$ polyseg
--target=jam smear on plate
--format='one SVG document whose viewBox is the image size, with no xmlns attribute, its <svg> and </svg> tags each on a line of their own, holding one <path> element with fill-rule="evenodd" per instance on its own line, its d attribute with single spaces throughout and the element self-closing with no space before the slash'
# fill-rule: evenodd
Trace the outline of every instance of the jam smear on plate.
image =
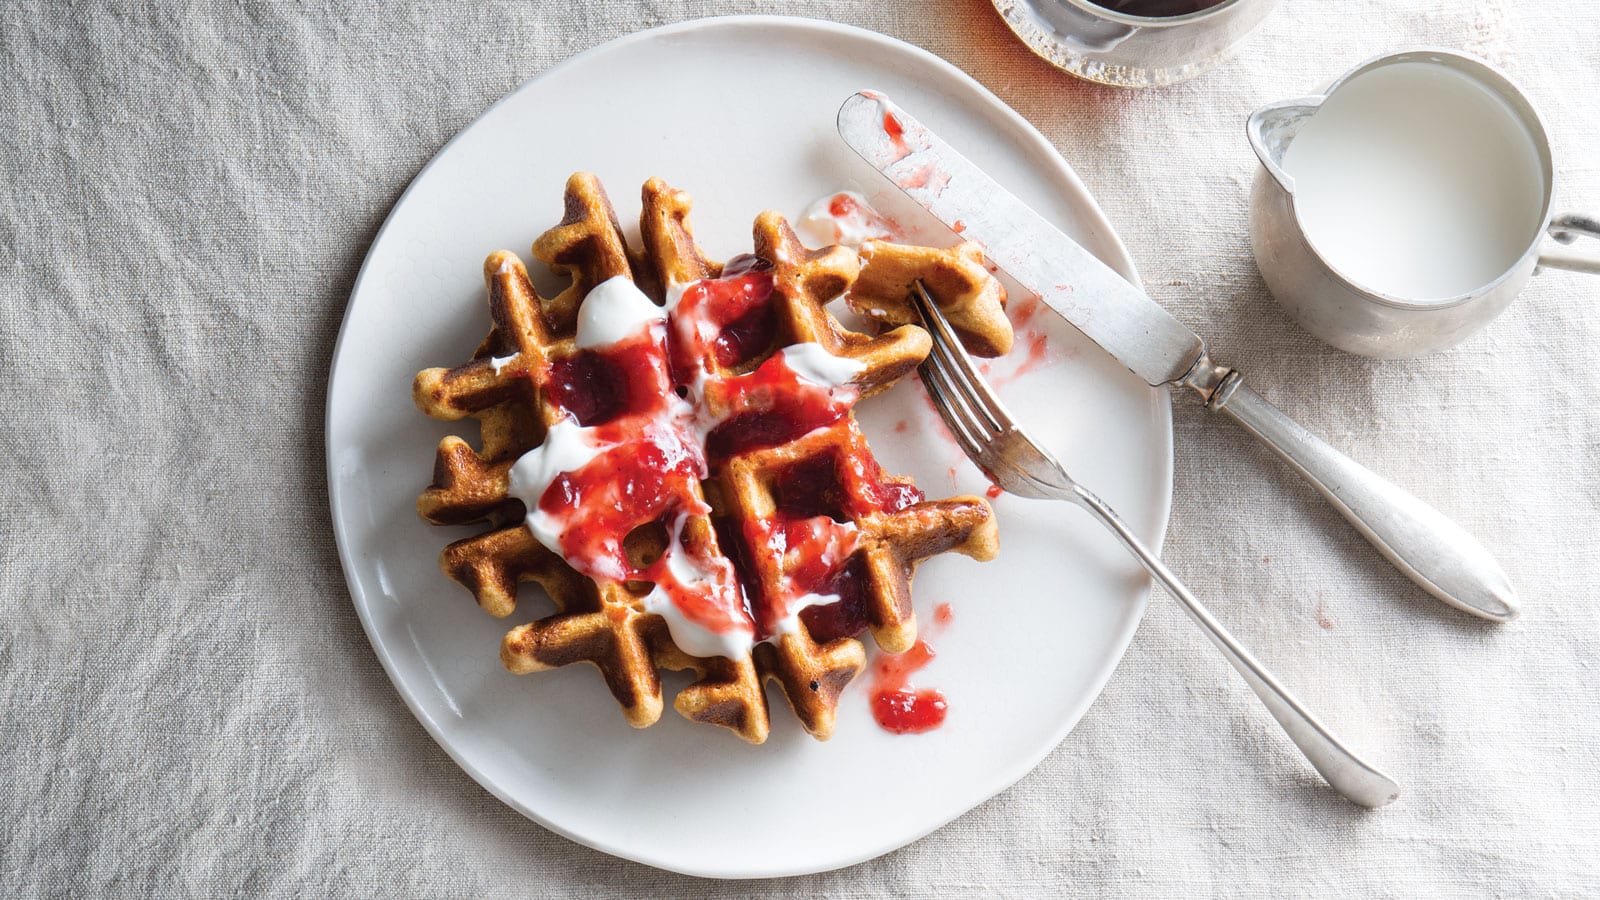
<svg viewBox="0 0 1600 900">
<path fill-rule="evenodd" d="M 937 728 L 944 723 L 948 708 L 946 700 L 940 691 L 932 689 L 917 690 L 909 686 L 910 676 L 930 662 L 936 654 L 924 639 L 919 639 L 909 650 L 900 654 L 880 656 L 873 664 L 873 683 L 870 696 L 874 718 L 883 729 L 898 734 L 923 733 Z"/>
</svg>

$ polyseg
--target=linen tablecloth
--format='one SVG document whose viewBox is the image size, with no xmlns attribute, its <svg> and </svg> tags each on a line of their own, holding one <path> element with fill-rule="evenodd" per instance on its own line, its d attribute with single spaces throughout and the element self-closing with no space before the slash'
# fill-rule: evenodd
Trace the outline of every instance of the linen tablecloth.
<svg viewBox="0 0 1600 900">
<path fill-rule="evenodd" d="M 1329 350 L 1293 325 L 1267 295 L 1247 248 L 1246 199 L 1254 164 L 1242 118 L 1261 102 L 1298 95 L 1371 54 L 1422 43 L 1465 49 L 1504 67 L 1546 114 L 1562 205 L 1600 204 L 1600 6 L 1585 0 L 1287 0 L 1231 62 L 1188 84 L 1134 93 L 1078 82 L 1029 55 L 983 0 L 558 4 L 239 2 L 61 4 L 23 0 L 0 6 L 0 364 L 7 393 L 0 500 L 0 893 L 11 895 L 789 896 L 953 893 L 990 896 L 1593 896 L 1600 888 L 1600 541 L 1600 369 L 1600 279 L 1550 272 L 1486 331 L 1455 350 L 1418 361 L 1376 362 Z M 1454 517 L 1496 553 L 1526 601 L 1522 620 L 1499 628 L 1448 610 L 1381 563 L 1357 534 L 1245 435 L 1178 404 L 1176 488 L 1166 559 L 1304 699 L 1406 786 L 1401 802 L 1375 813 L 1355 809 L 1322 786 L 1179 609 L 1159 596 L 1103 696 L 1065 743 L 1016 787 L 911 847 L 841 872 L 758 883 L 704 883 L 607 857 L 528 823 L 461 773 L 404 708 L 369 647 L 347 596 L 328 520 L 322 402 L 333 343 L 358 266 L 391 204 L 439 147 L 499 96 L 572 53 L 641 28 L 705 14 L 783 12 L 855 23 L 920 45 L 964 68 L 1038 126 L 1077 170 L 1120 229 L 1154 296 L 1302 422 Z"/>
</svg>

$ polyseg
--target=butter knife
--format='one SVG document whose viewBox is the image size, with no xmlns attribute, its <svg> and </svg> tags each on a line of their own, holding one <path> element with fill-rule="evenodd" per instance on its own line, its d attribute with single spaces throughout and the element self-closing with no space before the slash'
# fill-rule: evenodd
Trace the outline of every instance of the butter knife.
<svg viewBox="0 0 1600 900">
<path fill-rule="evenodd" d="M 1506 574 L 1477 540 L 1438 511 L 1330 446 L 1245 385 L 1239 371 L 1212 362 L 1201 339 L 1136 287 L 1042 217 L 882 94 L 865 90 L 849 97 L 838 111 L 837 128 L 844 141 L 905 194 L 964 237 L 981 243 L 988 258 L 1151 386 L 1179 386 L 1193 391 L 1208 410 L 1224 414 L 1274 451 L 1331 503 L 1381 554 L 1426 591 L 1451 606 L 1498 623 L 1516 618 L 1520 605 Z"/>
</svg>

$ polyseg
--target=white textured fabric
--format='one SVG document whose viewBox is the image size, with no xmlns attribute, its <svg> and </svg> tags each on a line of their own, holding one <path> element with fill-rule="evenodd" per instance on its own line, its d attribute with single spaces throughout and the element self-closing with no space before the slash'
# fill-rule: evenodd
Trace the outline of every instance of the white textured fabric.
<svg viewBox="0 0 1600 900">
<path fill-rule="evenodd" d="M 839 873 L 755 884 L 702 883 L 607 857 L 553 835 L 503 806 L 458 770 L 407 712 L 381 671 L 350 606 L 329 529 L 322 449 L 323 390 L 335 333 L 358 265 L 390 205 L 432 153 L 498 96 L 571 53 L 646 26 L 712 13 L 773 11 L 768 4 L 656 2 L 630 4 L 197 2 L 181 14 L 137 3 L 72 6 L 25 0 L 0 6 L 0 357 L 9 402 L 0 440 L 9 474 L 0 488 L 0 894 L 24 895 L 785 896 L 955 893 L 990 896 L 1593 896 L 1600 888 L 1600 540 L 1598 279 L 1547 273 L 1487 332 L 1452 352 L 1413 362 L 1373 362 L 1326 349 L 1289 322 L 1266 294 L 1247 249 L 1245 196 L 1254 164 L 1241 121 L 1259 103 L 1296 95 L 1369 55 L 1421 42 L 1471 50 L 1506 68 L 1543 109 L 1554 145 L 1561 203 L 1600 203 L 1600 6 L 1586 0 L 1288 0 L 1230 64 L 1173 89 L 1127 92 L 1080 83 L 1028 55 L 982 0 L 787 3 L 782 11 L 848 21 L 917 43 L 963 67 L 1042 128 L 1117 222 L 1153 293 L 1286 411 L 1453 516 L 1494 550 L 1527 601 L 1523 620 L 1497 628 L 1445 609 L 1380 562 L 1357 535 L 1247 437 L 1182 402 L 1169 562 L 1316 709 L 1406 785 L 1398 805 L 1363 813 L 1324 788 L 1176 606 L 1158 598 L 1109 688 L 1069 739 L 1020 785 L 911 847 Z"/>
</svg>

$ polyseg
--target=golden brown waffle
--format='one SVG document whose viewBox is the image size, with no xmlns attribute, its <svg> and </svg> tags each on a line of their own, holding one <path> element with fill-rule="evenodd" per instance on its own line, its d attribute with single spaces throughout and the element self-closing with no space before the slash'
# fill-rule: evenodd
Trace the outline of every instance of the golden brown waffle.
<svg viewBox="0 0 1600 900">
<path fill-rule="evenodd" d="M 980 245 L 970 240 L 949 248 L 922 247 L 869 240 L 860 246 L 862 270 L 846 299 L 851 308 L 884 326 L 892 327 L 920 321 L 910 298 L 912 281 L 921 280 L 969 351 L 981 357 L 997 357 L 1010 352 L 1014 335 L 1003 310 L 1006 298 L 1004 287 L 986 270 Z"/>
<path fill-rule="evenodd" d="M 864 666 L 864 649 L 855 636 L 867 629 L 886 652 L 904 651 L 916 638 L 910 598 L 910 576 L 921 559 L 950 550 L 986 560 L 996 553 L 996 531 L 988 503 L 975 496 L 928 502 L 906 480 L 883 477 L 851 414 L 777 445 L 741 444 L 738 424 L 760 420 L 734 418 L 731 442 L 709 459 L 705 480 L 691 487 L 692 501 L 707 500 L 711 512 L 684 516 L 679 541 L 694 552 L 732 560 L 752 609 L 792 588 L 798 562 L 763 548 L 762 536 L 825 516 L 854 530 L 853 551 L 826 576 L 838 603 L 806 607 L 791 630 L 779 630 L 740 657 L 691 657 L 673 642 L 666 620 L 643 609 L 651 584 L 589 577 L 539 542 L 523 522 L 525 507 L 508 493 L 512 466 L 570 412 L 557 398 L 571 397 L 550 373 L 583 352 L 574 343 L 578 309 L 590 290 L 614 276 L 627 276 L 659 304 L 676 287 L 722 274 L 724 267 L 701 254 L 688 225 L 689 197 L 653 178 L 643 189 L 642 254 L 631 255 L 606 196 L 594 176 L 580 173 L 568 179 L 565 218 L 533 244 L 534 256 L 573 282 L 548 300 L 537 295 L 519 258 L 505 250 L 490 255 L 484 266 L 493 328 L 471 362 L 451 369 L 427 369 L 415 378 L 414 399 L 424 412 L 442 419 L 478 418 L 483 429 L 480 451 L 452 435 L 438 447 L 433 483 L 418 499 L 419 514 L 434 524 L 491 523 L 495 529 L 448 546 L 440 559 L 445 573 L 470 589 L 487 612 L 504 617 L 515 610 L 519 582 L 536 581 L 554 601 L 557 612 L 512 629 L 502 641 L 501 659 L 511 672 L 532 672 L 582 661 L 598 666 L 630 723 L 640 728 L 658 720 L 663 705 L 658 669 L 693 670 L 697 679 L 675 697 L 674 706 L 689 719 L 721 725 L 756 743 L 770 731 L 763 681 L 776 680 L 804 727 L 819 739 L 831 735 L 839 693 Z M 855 252 L 838 247 L 815 251 L 804 248 L 781 217 L 769 211 L 755 222 L 755 254 L 770 264 L 772 290 L 756 337 L 747 340 L 736 360 L 699 359 L 714 378 L 751 372 L 792 344 L 814 343 L 861 366 L 852 380 L 864 395 L 887 388 L 914 368 L 929 351 L 929 336 L 913 325 L 870 336 L 844 329 L 824 305 L 857 282 L 860 266 Z M 640 527 L 627 535 L 626 555 L 642 567 L 661 557 L 671 541 L 663 527 Z M 938 274 L 929 269 L 929 287 L 943 307 Z M 704 403 L 716 414 L 718 399 L 708 393 Z"/>
</svg>

